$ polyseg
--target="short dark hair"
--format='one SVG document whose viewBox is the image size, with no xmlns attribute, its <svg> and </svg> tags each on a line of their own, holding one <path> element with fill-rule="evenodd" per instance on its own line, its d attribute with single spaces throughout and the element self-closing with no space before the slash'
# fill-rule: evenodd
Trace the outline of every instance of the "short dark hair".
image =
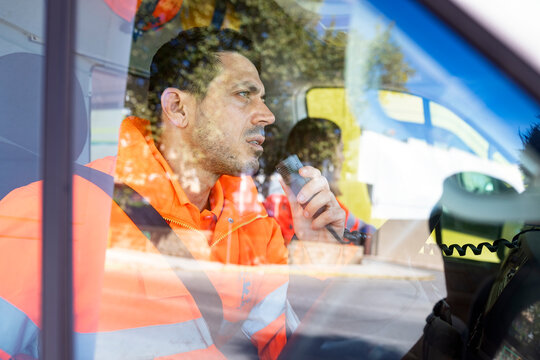
<svg viewBox="0 0 540 360">
<path fill-rule="evenodd" d="M 307 117 L 296 123 L 289 133 L 286 144 L 286 151 L 288 155 L 294 154 L 298 155 L 299 159 L 305 164 L 321 169 L 326 160 L 335 163 L 336 147 L 341 142 L 341 130 L 337 124 L 330 120 L 322 118 L 313 118 Z"/>
<path fill-rule="evenodd" d="M 251 41 L 232 29 L 217 29 L 210 27 L 200 27 L 186 30 L 181 32 L 174 38 L 160 47 L 154 56 L 150 68 L 150 73 L 148 99 L 148 110 L 154 115 L 155 119 L 151 119 L 158 125 L 160 121 L 161 107 L 160 99 L 163 92 L 168 86 L 192 93 L 200 99 L 204 98 L 209 84 L 219 72 L 220 68 L 219 52 L 238 52 L 250 60 L 260 73 L 260 60 L 255 52 Z"/>
<path fill-rule="evenodd" d="M 523 152 L 527 152 L 533 155 L 533 159 L 537 159 L 540 158 L 540 123 L 533 123 L 525 133 L 520 133 L 521 140 L 523 145 Z M 525 164 L 520 164 L 520 168 L 525 177 L 525 184 L 530 183 L 530 182 L 534 176 L 537 176 L 537 174 L 532 174 L 526 166 Z M 540 118 L 540 116 L 537 117 Z"/>
<path fill-rule="evenodd" d="M 533 123 L 530 127 L 525 133 L 519 133 L 524 147 L 524 150 L 528 149 L 533 150 L 540 155 L 540 123 Z M 540 118 L 540 116 L 537 117 Z"/>
</svg>

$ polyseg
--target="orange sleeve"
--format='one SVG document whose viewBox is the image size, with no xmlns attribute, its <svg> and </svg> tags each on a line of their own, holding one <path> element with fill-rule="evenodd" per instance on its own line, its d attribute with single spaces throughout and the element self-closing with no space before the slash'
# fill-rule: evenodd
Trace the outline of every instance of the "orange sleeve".
<svg viewBox="0 0 540 360">
<path fill-rule="evenodd" d="M 283 237 L 281 232 L 280 227 L 276 221 L 272 218 L 265 219 L 270 223 L 271 229 L 271 233 L 267 248 L 267 253 L 268 263 L 273 264 L 280 264 L 284 265 L 288 263 L 288 251 L 285 245 L 285 241 Z"/>
</svg>

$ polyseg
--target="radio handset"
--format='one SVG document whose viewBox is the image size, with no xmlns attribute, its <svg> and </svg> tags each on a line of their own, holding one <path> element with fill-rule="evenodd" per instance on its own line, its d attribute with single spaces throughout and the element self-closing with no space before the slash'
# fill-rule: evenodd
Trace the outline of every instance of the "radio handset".
<svg viewBox="0 0 540 360">
<path fill-rule="evenodd" d="M 295 153 L 280 162 L 276 167 L 277 172 L 281 175 L 286 185 L 290 187 L 293 193 L 297 196 L 300 190 L 310 181 L 299 174 L 299 169 L 304 166 Z M 341 238 L 330 225 L 326 225 L 326 228 L 339 243 L 349 243 L 351 242 Z M 315 218 L 326 209 L 322 207 L 312 216 Z M 310 199 L 304 204 L 300 204 L 304 209 L 305 205 L 312 199 Z"/>
<path fill-rule="evenodd" d="M 297 195 L 303 187 L 305 185 L 310 181 L 299 174 L 299 169 L 304 166 L 299 159 L 297 155 L 294 154 L 281 161 L 276 167 L 277 172 L 281 175 L 286 185 L 288 185 L 291 189 L 294 194 Z"/>
</svg>

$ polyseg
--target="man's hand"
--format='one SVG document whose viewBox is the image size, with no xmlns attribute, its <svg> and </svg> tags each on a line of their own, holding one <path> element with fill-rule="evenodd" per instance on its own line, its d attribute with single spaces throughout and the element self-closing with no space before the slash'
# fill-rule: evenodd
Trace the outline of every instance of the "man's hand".
<svg viewBox="0 0 540 360">
<path fill-rule="evenodd" d="M 299 170 L 299 174 L 303 177 L 308 179 L 309 181 L 296 196 L 281 178 L 280 182 L 288 198 L 290 204 L 293 217 L 294 229 L 297 237 L 302 240 L 307 241 L 321 241 L 330 242 L 337 241 L 331 233 L 326 228 L 327 225 L 331 226 L 341 238 L 344 232 L 345 218 L 345 211 L 341 208 L 334 195 L 330 190 L 327 179 L 321 175 L 319 170 L 310 166 L 304 166 Z"/>
</svg>

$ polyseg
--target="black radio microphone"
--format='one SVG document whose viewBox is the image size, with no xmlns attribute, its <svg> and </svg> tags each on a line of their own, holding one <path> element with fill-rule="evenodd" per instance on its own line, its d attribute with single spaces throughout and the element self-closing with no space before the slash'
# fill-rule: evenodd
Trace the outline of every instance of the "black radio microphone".
<svg viewBox="0 0 540 360">
<path fill-rule="evenodd" d="M 294 154 L 289 156 L 285 159 L 280 162 L 276 167 L 277 172 L 281 175 L 286 185 L 288 185 L 291 189 L 294 194 L 297 195 L 303 187 L 303 186 L 310 181 L 299 174 L 299 169 L 304 166 L 296 154 Z M 340 242 L 344 242 L 341 238 L 336 232 L 330 225 L 326 225 L 326 229 L 332 234 L 334 238 Z M 326 209 L 324 207 L 316 211 L 313 217 L 315 218 Z M 305 204 L 300 204 L 303 208 L 312 199 L 309 199 Z"/>
</svg>

